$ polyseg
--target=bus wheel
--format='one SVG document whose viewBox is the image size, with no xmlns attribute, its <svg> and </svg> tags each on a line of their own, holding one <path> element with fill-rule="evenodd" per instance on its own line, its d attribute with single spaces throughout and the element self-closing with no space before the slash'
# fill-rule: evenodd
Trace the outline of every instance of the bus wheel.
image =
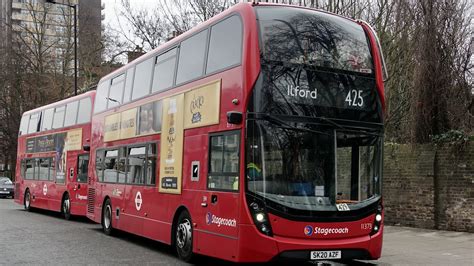
<svg viewBox="0 0 474 266">
<path fill-rule="evenodd" d="M 103 230 L 106 235 L 111 235 L 113 230 L 112 223 L 112 209 L 110 201 L 110 199 L 107 199 L 105 202 L 103 209 L 102 216 L 102 226 Z"/>
<path fill-rule="evenodd" d="M 193 234 L 191 218 L 187 211 L 182 211 L 179 216 L 175 234 L 175 242 L 177 253 L 179 258 L 189 263 L 193 258 L 193 250 L 192 245 L 193 241 L 193 237 L 192 232 Z"/>
<path fill-rule="evenodd" d="M 62 206 L 62 212 L 63 216 L 66 220 L 70 220 L 71 217 L 70 206 L 71 205 L 70 200 L 69 194 L 66 193 L 63 199 Z"/>
<path fill-rule="evenodd" d="M 26 211 L 30 211 L 31 209 L 31 196 L 29 190 L 26 190 L 24 198 L 24 208 Z"/>
</svg>

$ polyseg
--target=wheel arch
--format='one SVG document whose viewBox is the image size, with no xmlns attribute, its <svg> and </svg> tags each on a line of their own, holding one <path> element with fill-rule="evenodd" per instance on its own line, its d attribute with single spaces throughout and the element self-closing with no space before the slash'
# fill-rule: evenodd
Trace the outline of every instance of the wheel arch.
<svg viewBox="0 0 474 266">
<path fill-rule="evenodd" d="M 101 224 L 103 220 L 104 210 L 105 204 L 108 199 L 111 203 L 111 200 L 109 196 L 110 195 L 106 195 L 103 199 L 101 206 L 101 211 L 100 218 Z"/>
<path fill-rule="evenodd" d="M 31 191 L 29 187 L 26 187 L 22 196 L 23 196 L 23 203 L 25 203 L 25 201 L 26 197 L 25 197 L 27 192 L 29 192 L 30 194 L 30 196 L 31 197 Z M 31 202 L 31 198 L 30 199 L 30 203 Z"/>
<path fill-rule="evenodd" d="M 187 211 L 190 216 L 192 221 L 192 216 L 187 206 L 181 205 L 176 210 L 173 217 L 171 231 L 171 246 L 175 246 L 176 238 L 175 233 L 176 227 L 178 220 L 179 216 L 181 213 Z"/>
<path fill-rule="evenodd" d="M 69 199 L 71 200 L 70 196 L 68 191 L 66 191 L 68 190 L 64 191 L 61 199 L 60 212 L 62 212 L 62 208 L 64 203 L 65 197 L 67 195 L 69 195 Z"/>
</svg>

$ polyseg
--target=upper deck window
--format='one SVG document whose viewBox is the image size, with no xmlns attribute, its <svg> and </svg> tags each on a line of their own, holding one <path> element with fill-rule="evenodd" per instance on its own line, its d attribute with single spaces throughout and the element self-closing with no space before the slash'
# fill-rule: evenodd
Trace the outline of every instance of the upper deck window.
<svg viewBox="0 0 474 266">
<path fill-rule="evenodd" d="M 299 8 L 281 7 L 256 7 L 260 28 L 261 38 L 263 45 L 263 59 L 270 61 L 276 61 L 284 63 L 302 64 L 318 67 L 343 70 L 368 74 L 373 74 L 373 64 L 366 36 L 362 26 L 352 21 L 338 16 L 316 11 Z"/>
<path fill-rule="evenodd" d="M 23 115 L 20 124 L 19 135 L 22 135 L 27 134 L 29 119 L 30 119 L 30 115 Z"/>
<path fill-rule="evenodd" d="M 206 29 L 183 41 L 180 48 L 176 84 L 184 83 L 184 82 L 192 80 L 199 77 L 203 74 L 204 63 L 206 48 L 207 38 L 207 34 L 208 30 Z"/>
<path fill-rule="evenodd" d="M 52 128 L 54 129 L 57 129 L 63 127 L 64 122 L 65 112 L 66 107 L 64 106 L 59 106 L 61 107 L 57 107 L 56 106 L 53 120 L 53 124 Z"/>
<path fill-rule="evenodd" d="M 65 127 L 71 126 L 76 124 L 76 119 L 78 111 L 78 105 L 79 105 L 78 101 L 75 101 L 67 104 L 65 117 L 64 126 Z"/>
<path fill-rule="evenodd" d="M 109 89 L 108 104 L 108 108 L 112 108 L 120 105 L 122 102 L 123 93 L 125 81 L 125 74 L 120 74 L 120 75 L 112 79 L 111 84 L 110 91 Z"/>
<path fill-rule="evenodd" d="M 151 89 L 151 85 L 154 61 L 154 57 L 146 60 L 138 64 L 136 67 L 135 79 L 134 79 L 132 95 L 132 100 L 138 99 L 143 97 L 149 94 Z"/>
<path fill-rule="evenodd" d="M 41 131 L 44 131 L 52 129 L 52 124 L 54 112 L 54 108 L 49 108 L 43 112 L 43 120 L 41 128 Z"/>
<path fill-rule="evenodd" d="M 98 113 L 106 109 L 108 100 L 107 100 L 109 88 L 109 81 L 106 80 L 104 81 L 98 85 L 97 89 L 95 102 L 94 106 L 94 113 Z"/>
<path fill-rule="evenodd" d="M 92 105 L 91 98 L 87 97 L 88 98 L 81 99 L 79 102 L 79 111 L 77 119 L 77 124 L 81 124 L 90 122 Z"/>
<path fill-rule="evenodd" d="M 29 120 L 28 133 L 34 133 L 38 131 L 38 125 L 41 113 L 38 112 L 31 115 Z"/>
<path fill-rule="evenodd" d="M 235 65 L 240 64 L 242 52 L 242 22 L 238 16 L 232 16 L 212 26 L 211 31 L 206 73 L 211 73 Z"/>
<path fill-rule="evenodd" d="M 152 92 L 156 92 L 164 90 L 172 86 L 174 78 L 174 73 L 176 61 L 177 48 L 174 48 L 161 55 L 156 58 L 156 63 L 154 69 L 154 74 L 153 81 Z"/>
<path fill-rule="evenodd" d="M 133 65 L 132 67 L 127 70 L 126 74 L 126 78 L 124 92 L 123 97 L 122 104 L 128 103 L 131 99 L 131 95 L 134 78 L 135 68 Z"/>
</svg>

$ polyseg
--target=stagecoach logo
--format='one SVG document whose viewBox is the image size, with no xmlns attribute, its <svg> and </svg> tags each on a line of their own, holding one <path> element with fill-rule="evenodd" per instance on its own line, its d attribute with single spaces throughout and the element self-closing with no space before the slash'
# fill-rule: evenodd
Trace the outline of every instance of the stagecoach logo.
<svg viewBox="0 0 474 266">
<path fill-rule="evenodd" d="M 309 225 L 307 225 L 306 227 L 305 225 L 304 231 L 305 235 L 310 236 L 312 235 L 313 231 L 313 227 Z"/>
<path fill-rule="evenodd" d="M 135 201 L 136 210 L 138 211 L 140 210 L 142 205 L 142 200 L 143 202 L 142 197 L 140 192 L 139 190 L 136 194 Z"/>
<path fill-rule="evenodd" d="M 114 188 L 112 192 L 112 196 L 113 195 L 118 197 L 122 195 L 122 191 L 118 190 L 120 189 Z"/>
<path fill-rule="evenodd" d="M 212 215 L 209 211 L 206 216 L 206 222 L 209 226 L 212 222 Z"/>
<path fill-rule="evenodd" d="M 45 195 L 46 197 L 48 189 L 46 184 L 44 184 L 43 189 L 43 195 Z"/>
<path fill-rule="evenodd" d="M 87 200 L 87 196 L 85 194 L 84 196 L 79 194 L 76 194 L 76 199 L 79 200 Z"/>
<path fill-rule="evenodd" d="M 204 105 L 204 96 L 199 96 L 193 95 L 193 99 L 190 104 L 190 112 L 192 113 L 192 117 L 191 121 L 193 124 L 201 122 L 202 116 L 200 111 L 202 106 Z"/>
<path fill-rule="evenodd" d="M 232 219 L 222 218 L 212 214 L 213 213 L 208 212 L 206 215 L 206 222 L 208 225 L 215 224 L 219 227 L 221 226 L 236 227 L 236 219 Z"/>
<path fill-rule="evenodd" d="M 349 233 L 349 229 L 347 227 L 341 228 L 326 228 L 314 227 L 314 230 L 312 226 L 308 225 L 304 227 L 304 234 L 307 236 L 318 235 L 322 235 L 326 236 L 329 234 L 345 234 Z"/>
</svg>

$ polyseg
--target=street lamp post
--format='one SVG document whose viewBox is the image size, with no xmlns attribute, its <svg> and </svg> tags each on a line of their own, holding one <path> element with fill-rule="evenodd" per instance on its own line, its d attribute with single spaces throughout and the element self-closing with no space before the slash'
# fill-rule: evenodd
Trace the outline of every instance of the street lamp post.
<svg viewBox="0 0 474 266">
<path fill-rule="evenodd" d="M 70 5 L 70 4 L 61 3 L 57 2 L 54 0 L 47 0 L 45 1 L 52 4 L 56 4 L 66 6 L 73 8 L 74 14 L 74 95 L 77 95 L 78 86 L 77 83 L 77 36 L 77 4 Z"/>
</svg>

